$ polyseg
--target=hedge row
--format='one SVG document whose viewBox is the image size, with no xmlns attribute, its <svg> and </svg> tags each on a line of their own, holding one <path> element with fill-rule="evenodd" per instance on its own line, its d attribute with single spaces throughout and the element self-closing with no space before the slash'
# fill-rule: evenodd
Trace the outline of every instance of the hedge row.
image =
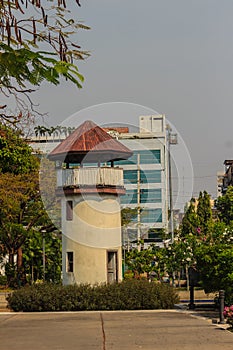
<svg viewBox="0 0 233 350">
<path fill-rule="evenodd" d="M 112 284 L 92 286 L 88 285 L 80 285 L 66 286 L 51 284 L 42 284 L 25 287 L 15 291 L 7 297 L 9 308 L 16 312 L 21 311 L 27 312 L 40 311 L 70 311 L 93 310 L 126 310 L 149 309 L 168 309 L 173 308 L 175 303 L 179 302 L 179 297 L 171 286 L 165 284 L 161 284 L 140 280 L 127 280 L 117 284 Z"/>
</svg>

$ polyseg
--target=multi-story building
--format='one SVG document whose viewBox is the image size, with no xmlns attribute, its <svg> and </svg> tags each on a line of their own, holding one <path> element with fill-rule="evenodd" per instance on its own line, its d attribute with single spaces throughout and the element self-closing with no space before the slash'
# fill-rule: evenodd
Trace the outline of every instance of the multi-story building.
<svg viewBox="0 0 233 350">
<path fill-rule="evenodd" d="M 122 197 L 121 203 L 123 208 L 138 208 L 138 214 L 132 220 L 125 231 L 124 239 L 125 243 L 131 241 L 137 242 L 139 238 L 143 238 L 145 243 L 149 243 L 154 242 L 163 245 L 162 234 L 167 231 L 168 222 L 167 191 L 167 162 L 166 139 L 166 127 L 164 115 L 152 115 L 148 116 L 139 116 L 139 132 L 134 133 L 128 132 L 118 132 L 117 128 L 113 129 L 107 128 L 120 142 L 133 151 L 133 155 L 129 159 L 122 161 L 118 161 L 117 164 L 124 169 L 124 182 L 126 189 L 126 195 Z"/>
</svg>

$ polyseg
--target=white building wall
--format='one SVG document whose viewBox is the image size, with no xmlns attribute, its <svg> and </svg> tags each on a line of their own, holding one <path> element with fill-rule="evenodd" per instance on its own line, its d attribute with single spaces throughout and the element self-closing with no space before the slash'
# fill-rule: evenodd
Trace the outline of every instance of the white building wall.
<svg viewBox="0 0 233 350">
<path fill-rule="evenodd" d="M 166 127 L 165 124 L 165 116 L 163 115 L 149 115 L 144 116 L 140 116 L 139 119 L 139 127 L 140 133 L 146 133 L 150 132 L 155 133 L 159 133 L 164 132 Z"/>
<path fill-rule="evenodd" d="M 122 278 L 122 268 L 121 263 L 122 259 L 121 248 L 121 228 L 120 205 L 118 197 L 113 195 L 105 194 L 101 194 L 93 195 L 82 193 L 83 194 L 67 196 L 62 200 L 62 214 L 63 250 L 62 248 L 63 256 L 63 284 L 84 283 L 88 283 L 92 284 L 99 283 L 105 283 L 108 281 L 107 268 L 107 255 L 109 251 L 113 251 L 117 253 L 118 267 L 117 265 L 118 277 L 119 282 Z M 74 258 L 74 272 L 67 272 L 67 252 L 73 252 Z M 73 201 L 73 219 L 69 221 L 66 220 L 66 201 Z"/>
</svg>

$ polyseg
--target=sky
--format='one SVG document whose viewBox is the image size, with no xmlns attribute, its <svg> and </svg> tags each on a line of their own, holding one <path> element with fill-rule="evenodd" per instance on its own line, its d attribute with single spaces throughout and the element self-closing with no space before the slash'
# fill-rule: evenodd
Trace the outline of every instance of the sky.
<svg viewBox="0 0 233 350">
<path fill-rule="evenodd" d="M 144 1 L 134 0 L 81 0 L 82 8 L 74 6 L 72 15 L 92 28 L 88 31 L 78 31 L 77 40 L 83 49 L 90 51 L 91 56 L 83 62 L 78 62 L 79 69 L 86 79 L 80 91 L 70 83 L 64 82 L 57 88 L 43 83 L 36 96 L 41 112 L 48 112 L 49 116 L 46 122 L 50 125 L 58 125 L 77 113 L 78 120 L 84 108 L 87 119 L 95 120 L 94 106 L 114 102 L 122 102 L 126 107 L 133 104 L 140 106 L 137 111 L 155 111 L 166 116 L 167 120 L 172 124 L 186 147 L 191 159 L 194 173 L 194 187 L 191 192 L 195 196 L 204 189 L 216 198 L 216 172 L 224 169 L 223 163 L 225 159 L 233 159 L 232 117 L 233 107 L 233 0 L 148 0 Z M 135 125 L 138 117 L 127 109 L 113 116 L 105 110 L 103 117 L 105 123 L 120 122 Z M 184 182 L 192 175 L 184 173 L 186 165 L 184 161 L 182 174 L 175 174 L 173 178 L 182 177 Z M 183 188 L 183 195 L 188 196 L 191 189 Z"/>
</svg>

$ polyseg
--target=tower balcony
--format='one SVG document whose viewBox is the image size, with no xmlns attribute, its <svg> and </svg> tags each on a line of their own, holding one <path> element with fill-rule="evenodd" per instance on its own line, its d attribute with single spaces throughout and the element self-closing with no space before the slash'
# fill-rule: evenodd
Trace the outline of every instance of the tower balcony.
<svg viewBox="0 0 233 350">
<path fill-rule="evenodd" d="M 123 175 L 123 168 L 107 167 L 81 167 L 76 169 L 59 169 L 57 172 L 57 184 L 58 190 L 62 189 L 67 194 L 83 192 L 84 191 L 88 193 L 99 192 L 121 194 L 125 194 Z"/>
</svg>

